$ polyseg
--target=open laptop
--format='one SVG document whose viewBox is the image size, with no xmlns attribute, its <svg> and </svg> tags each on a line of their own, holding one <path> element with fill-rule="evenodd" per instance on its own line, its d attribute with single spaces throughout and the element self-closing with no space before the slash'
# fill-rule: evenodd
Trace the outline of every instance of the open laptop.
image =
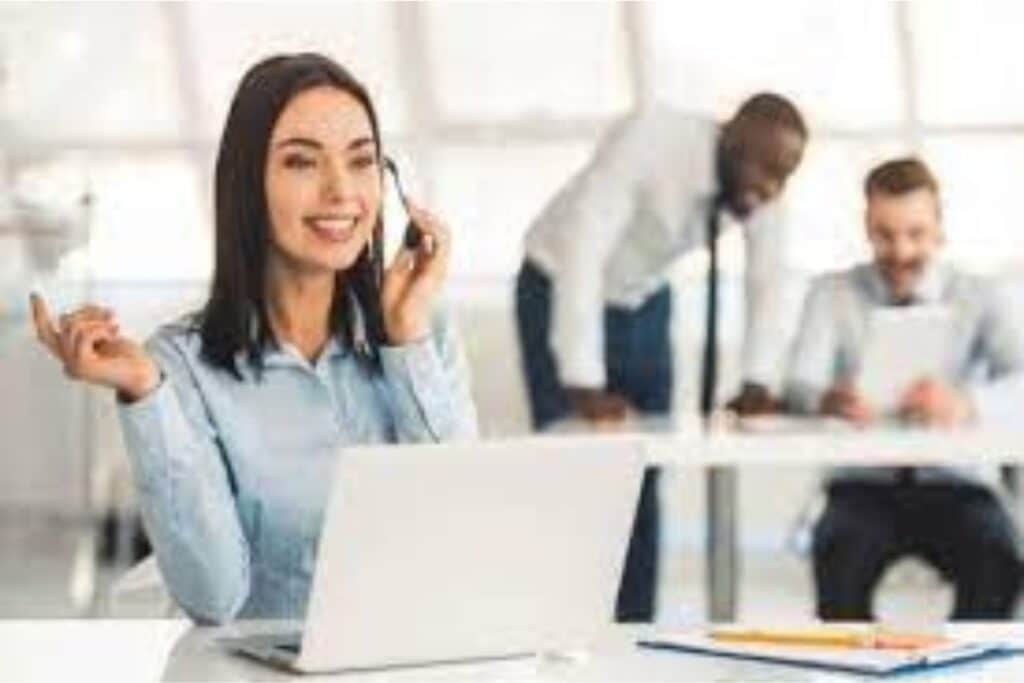
<svg viewBox="0 0 1024 683">
<path fill-rule="evenodd" d="M 323 529 L 306 620 L 301 634 L 265 635 L 221 641 L 229 648 L 296 671 L 320 672 L 524 655 L 585 647 L 610 626 L 644 470 L 640 444 L 636 442 L 590 438 L 547 438 L 461 444 L 346 448 L 339 458 Z"/>
</svg>

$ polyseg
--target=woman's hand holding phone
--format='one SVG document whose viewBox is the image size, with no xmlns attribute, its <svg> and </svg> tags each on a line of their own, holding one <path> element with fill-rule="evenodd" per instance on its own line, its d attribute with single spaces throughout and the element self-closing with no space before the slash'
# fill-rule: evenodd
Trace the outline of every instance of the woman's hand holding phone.
<svg viewBox="0 0 1024 683">
<path fill-rule="evenodd" d="M 407 199 L 405 205 L 411 219 L 411 228 L 420 235 L 414 247 L 411 239 L 404 239 L 391 265 L 385 272 L 381 295 L 385 329 L 390 345 L 402 345 L 425 337 L 429 332 L 431 305 L 441 284 L 446 276 L 450 254 L 450 232 L 445 224 L 429 212 Z"/>
<path fill-rule="evenodd" d="M 115 389 L 128 401 L 139 400 L 154 390 L 160 382 L 160 372 L 158 366 L 139 344 L 119 334 L 119 327 L 111 310 L 93 305 L 87 305 L 61 316 L 55 324 L 42 297 L 33 293 L 30 299 L 35 330 L 38 339 L 62 365 L 65 373 L 70 378 Z"/>
</svg>

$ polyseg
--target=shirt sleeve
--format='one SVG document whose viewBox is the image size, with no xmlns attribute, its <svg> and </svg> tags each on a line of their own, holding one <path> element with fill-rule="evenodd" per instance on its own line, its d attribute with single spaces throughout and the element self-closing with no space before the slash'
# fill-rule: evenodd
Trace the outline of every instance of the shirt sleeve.
<svg viewBox="0 0 1024 683">
<path fill-rule="evenodd" d="M 221 451 L 216 430 L 209 417 L 199 387 L 183 353 L 172 339 L 158 333 L 146 347 L 162 370 L 163 378 L 157 389 L 139 401 L 119 404 L 118 410 L 124 438 L 138 492 L 140 509 L 162 574 L 174 599 L 195 621 L 202 623 L 227 623 L 238 614 L 250 591 L 250 553 L 236 509 L 226 462 Z"/>
<path fill-rule="evenodd" d="M 786 228 L 783 208 L 776 203 L 760 209 L 745 227 L 746 266 L 744 279 L 745 299 L 745 326 L 743 343 L 742 372 L 744 381 L 763 385 L 773 392 L 778 391 L 782 378 L 782 371 L 791 339 L 793 320 L 790 314 L 796 302 L 785 299 L 792 288 L 784 262 Z"/>
<path fill-rule="evenodd" d="M 400 346 L 385 346 L 380 349 L 381 361 L 386 390 L 390 396 L 397 440 L 401 442 L 441 442 L 474 439 L 477 435 L 477 415 L 470 388 L 470 374 L 464 351 L 455 325 L 449 316 L 442 312 L 435 316 L 431 335 L 421 340 Z"/>
<path fill-rule="evenodd" d="M 835 314 L 836 302 L 833 288 L 827 280 L 817 280 L 811 287 L 806 297 L 798 330 L 788 366 L 788 373 L 785 383 L 785 398 L 788 406 L 795 412 L 806 414 L 815 414 L 819 412 L 821 401 L 824 395 L 835 381 L 834 375 L 839 348 L 838 326 Z"/>
<path fill-rule="evenodd" d="M 987 381 L 970 388 L 969 392 L 978 419 L 981 423 L 1014 426 L 1019 424 L 1021 407 L 1024 403 L 1024 336 L 1022 336 L 1018 317 L 1013 314 L 1013 308 L 1005 293 L 992 289 L 986 293 L 985 304 L 977 348 L 988 369 Z"/>
<path fill-rule="evenodd" d="M 641 179 L 647 165 L 644 157 L 657 142 L 648 135 L 648 119 L 642 114 L 623 119 L 602 141 L 588 164 L 555 199 L 539 220 L 553 222 L 573 243 L 573 248 L 564 250 L 564 262 L 557 264 L 557 279 L 553 284 L 551 343 L 561 382 L 568 386 L 603 388 L 606 383 L 604 356 L 604 271 L 611 254 L 623 235 L 635 210 Z"/>
</svg>

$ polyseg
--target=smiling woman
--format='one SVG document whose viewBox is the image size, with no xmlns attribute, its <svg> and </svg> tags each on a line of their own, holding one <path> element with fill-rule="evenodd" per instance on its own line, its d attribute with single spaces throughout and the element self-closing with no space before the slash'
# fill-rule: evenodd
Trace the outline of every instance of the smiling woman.
<svg viewBox="0 0 1024 683">
<path fill-rule="evenodd" d="M 406 208 L 422 238 L 414 248 L 401 247 L 388 269 L 383 266 L 381 141 L 375 111 L 364 87 L 339 65 L 316 53 L 272 57 L 254 66 L 240 81 L 221 140 L 216 169 L 216 264 L 210 296 L 203 310 L 160 328 L 144 347 L 121 335 L 112 310 L 90 305 L 61 316 L 56 327 L 41 298 L 33 296 L 33 312 L 40 341 L 58 358 L 71 378 L 116 389 L 126 448 L 132 462 L 142 512 L 162 573 L 176 601 L 198 622 L 223 622 L 236 618 L 301 618 L 305 611 L 330 474 L 339 447 L 351 443 L 440 441 L 475 436 L 476 420 L 460 345 L 449 321 L 432 310 L 437 291 L 445 276 L 450 248 L 449 231 L 436 217 L 409 201 Z"/>
</svg>

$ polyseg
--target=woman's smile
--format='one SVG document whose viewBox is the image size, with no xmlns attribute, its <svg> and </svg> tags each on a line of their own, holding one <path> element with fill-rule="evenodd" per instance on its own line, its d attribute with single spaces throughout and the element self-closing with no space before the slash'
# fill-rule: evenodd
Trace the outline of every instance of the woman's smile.
<svg viewBox="0 0 1024 683">
<path fill-rule="evenodd" d="M 355 233 L 359 217 L 352 215 L 346 216 L 338 214 L 318 214 L 305 217 L 302 222 L 320 239 L 335 244 L 347 242 Z"/>
</svg>

